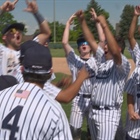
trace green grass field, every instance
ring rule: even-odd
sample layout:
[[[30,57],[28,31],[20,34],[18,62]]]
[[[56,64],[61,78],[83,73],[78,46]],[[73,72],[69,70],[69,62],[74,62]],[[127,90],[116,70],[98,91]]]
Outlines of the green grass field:
[[[52,57],[65,57],[64,54],[64,50],[59,48],[60,49],[50,49],[52,54]],[[125,124],[126,112],[127,108],[126,101],[126,94],[124,94],[124,101],[122,107],[122,116],[123,124]],[[62,104],[62,106],[64,110],[65,111],[68,118],[68,121],[70,116],[71,103],[67,104]],[[85,119],[83,124],[82,131],[82,140],[85,140],[86,136],[86,122]],[[52,82],[54,83],[58,82],[64,75],[63,73],[55,73],[56,75],[56,79]],[[127,49],[126,49],[124,53],[125,56],[130,59],[131,57]],[[75,50],[78,55],[78,52],[76,48]]]

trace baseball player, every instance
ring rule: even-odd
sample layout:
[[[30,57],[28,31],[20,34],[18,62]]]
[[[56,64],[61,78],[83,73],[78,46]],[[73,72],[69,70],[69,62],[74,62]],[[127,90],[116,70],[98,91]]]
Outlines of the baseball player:
[[[68,103],[76,96],[83,81],[81,82],[76,82],[76,81],[72,84],[74,85],[75,83],[76,87],[75,85],[74,87],[70,85],[71,86],[66,89],[68,90],[62,90],[49,82],[47,82],[45,83],[44,90],[49,94],[51,98],[56,100],[62,103]],[[25,45],[26,43],[23,44],[21,44],[20,48],[22,48],[21,51],[20,62],[22,62],[24,58],[25,54],[28,49],[30,49],[30,47],[35,47],[32,45]],[[89,71],[90,74],[90,67],[88,67],[88,65],[84,67]],[[34,44],[32,43],[33,41],[31,40],[27,42],[27,44]],[[52,74],[52,70],[51,68],[51,72]],[[50,89],[51,87],[51,91]]]
[[[52,60],[51,55],[49,49],[43,46],[36,42],[32,41],[28,41],[23,43],[21,49],[28,45],[29,49],[26,50],[24,58],[21,62],[22,66],[22,72],[25,82],[6,89],[0,92],[0,131],[0,139],[7,140],[7,139],[12,140],[16,139],[17,140],[37,139],[40,140],[44,139],[61,140],[72,140],[70,128],[65,114],[60,104],[54,100],[49,96],[49,91],[53,90],[50,85],[48,92],[42,89],[45,83],[50,77],[51,75]],[[80,87],[82,83],[88,76],[87,72],[84,67],[80,72],[75,83],[76,84],[71,85],[72,92],[76,86]]]
[[[91,49],[89,45],[83,36],[80,36],[77,40],[78,49],[80,56],[76,55],[74,51],[68,42],[69,34],[69,30],[71,23],[72,25],[73,20],[76,16],[74,13],[68,20],[66,24],[65,31],[64,29],[63,37],[62,41],[63,47],[65,51],[66,56],[68,65],[70,69],[72,75],[73,81],[74,82],[77,76],[77,74],[79,70],[82,66],[88,62],[90,67],[92,68],[94,73],[93,76],[94,77],[97,70],[97,65],[95,60],[94,57],[91,57]],[[76,140],[81,138],[81,130],[83,122],[84,117],[86,117],[88,120],[88,113],[90,100],[91,96],[92,87],[91,80],[93,84],[93,82],[94,78],[89,78],[84,81],[77,95],[72,102],[72,105],[70,119],[70,124],[73,137]],[[94,15],[92,15],[93,18],[96,14],[93,8],[92,10],[92,14],[94,11]],[[99,24],[97,28],[98,29],[99,27],[101,31],[99,31],[99,34],[102,30],[102,29]],[[88,129],[88,137],[90,137],[90,133]],[[99,48],[96,45],[95,49]]]
[[[119,122],[121,114],[121,107],[123,100],[123,94],[124,86],[128,76],[130,70],[130,66],[128,61],[125,56],[122,55],[120,51],[119,46],[113,36],[110,30],[109,29],[108,25],[104,16],[101,15],[96,18],[96,21],[100,22],[100,23],[102,27],[107,41],[107,45],[103,48],[102,54],[103,56],[101,60],[101,58],[97,59],[99,66],[98,64],[98,69],[96,79],[94,82],[93,87],[91,98],[91,102],[89,114],[89,123],[91,135],[92,139],[101,140],[114,140],[116,131],[119,124]],[[85,20],[84,16],[83,11],[79,10],[76,14],[78,18],[82,28],[84,34],[86,39],[92,48],[94,48],[95,44],[93,40],[93,36],[88,27]]]
[[[125,90],[127,94],[127,100],[128,112],[126,122],[126,140],[139,140],[140,138],[140,95],[140,84],[139,86],[140,80],[140,70],[139,66],[140,56],[140,51],[139,46],[134,36],[135,31],[139,15],[140,15],[140,5],[135,7],[133,16],[132,21],[130,26],[128,39],[130,44],[130,51],[133,59],[136,64],[136,67],[128,80],[127,84],[126,82]]]
[[[21,23],[13,23],[15,24],[10,24],[6,25],[2,32],[2,38],[4,42],[4,45],[0,44],[0,75],[4,75],[6,74],[15,76],[18,80],[19,82],[23,82],[23,79],[20,71],[19,60],[19,47],[22,41],[22,37],[23,37],[22,33],[24,29],[24,25]],[[24,10],[33,14],[39,25],[41,34],[36,38],[38,38],[37,40],[40,44],[44,44],[49,37],[51,32],[47,22],[41,15],[38,10],[38,8],[35,0],[33,0],[30,2],[27,1],[29,0],[26,0],[27,6],[26,10],[25,8]],[[0,14],[11,11],[15,8],[15,6],[18,1],[19,0],[14,0],[13,2],[7,1],[0,7]]]

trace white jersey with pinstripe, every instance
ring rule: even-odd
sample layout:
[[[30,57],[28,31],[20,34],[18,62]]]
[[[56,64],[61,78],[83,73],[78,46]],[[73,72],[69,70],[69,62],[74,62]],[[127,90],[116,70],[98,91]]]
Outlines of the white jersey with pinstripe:
[[[50,96],[46,94],[44,90],[33,84],[29,83],[25,82],[27,83],[22,83],[6,89],[0,92],[0,139],[5,140],[44,140],[48,139],[55,140],[72,140],[71,132],[69,126],[66,115],[65,114],[60,104],[54,100],[49,97]]]
[[[1,44],[0,45],[0,75],[11,75],[15,77],[18,81],[22,83],[23,82],[22,73],[21,75],[19,60],[20,52],[18,51],[13,50],[8,48]]]
[[[131,53],[132,58],[134,61],[137,67],[137,65],[140,65],[140,51],[138,43],[136,42],[135,46],[133,50],[130,48],[129,49],[130,55]]]
[[[122,63],[120,66],[116,65],[115,64],[113,60],[108,60],[100,64],[100,65],[98,68],[98,72],[96,77],[96,81],[93,88],[92,95],[92,104],[95,105],[111,107],[120,107],[123,101],[123,94],[124,86],[128,76],[130,69],[130,65],[126,57],[122,55],[121,54],[122,59]]]
[[[93,139],[100,140],[113,140],[115,136],[115,133],[119,124],[119,122],[121,114],[121,107],[123,100],[123,94],[124,86],[128,76],[130,69],[130,65],[126,57],[122,55],[121,54],[122,60],[122,64],[119,66],[115,65],[114,61],[113,60],[109,60],[102,62],[98,68],[98,70],[95,82],[93,88],[91,99],[91,104],[89,116],[89,120],[90,130],[92,130],[91,135]],[[102,109],[94,109],[93,106],[96,108],[96,106],[98,106]],[[107,107],[111,109],[104,109],[104,107]]]
[[[0,45],[0,75],[11,75],[15,77],[18,81],[19,83],[23,83],[24,81],[24,79],[23,79],[20,67],[19,56],[20,58],[20,51],[16,51],[8,48],[1,44]],[[55,74],[53,73],[50,79],[46,83],[44,87],[45,87],[46,91],[47,91],[48,86],[48,82],[52,82],[51,81],[55,79]],[[58,95],[59,91],[59,90],[58,88],[58,92],[56,92],[53,96],[53,91],[51,96],[54,98]],[[35,40],[34,41],[38,42],[36,41],[40,41],[37,39]],[[55,86],[54,88],[56,89]]]
[[[92,85],[94,78],[90,78],[86,80],[85,80],[80,88],[78,95],[79,96],[76,96],[72,102],[72,105],[70,119],[70,125],[77,129],[82,127],[83,120],[85,116],[86,116],[88,120],[88,116],[87,115],[89,110],[90,96],[91,98]],[[96,58],[91,57],[87,60],[85,60],[81,59],[78,55],[75,54],[73,50],[67,55],[67,59],[68,65],[70,69],[73,79],[73,81],[75,81],[79,70],[81,69],[83,65],[87,63],[88,60],[89,65],[86,65],[88,69],[94,70],[92,72],[92,77],[96,77],[95,76],[97,69],[97,65],[95,59]]]
[[[140,57],[140,50],[137,42],[133,50],[131,50],[131,53],[132,57],[134,60],[136,64],[136,67],[128,80],[125,87],[125,92],[128,94],[132,95],[134,100],[134,111],[138,113],[140,116],[140,63],[139,65]],[[135,120],[137,121],[131,120],[129,118],[129,114],[127,114],[126,125],[126,131],[128,132],[129,136],[136,139],[140,139],[140,120]]]
[[[140,66],[137,66],[128,80],[125,87],[125,92],[128,94],[132,95],[134,100],[134,111],[138,113],[140,116]],[[130,114],[127,114],[126,125],[126,131],[128,132],[129,136],[136,139],[140,139],[140,120],[130,120],[129,115]]]

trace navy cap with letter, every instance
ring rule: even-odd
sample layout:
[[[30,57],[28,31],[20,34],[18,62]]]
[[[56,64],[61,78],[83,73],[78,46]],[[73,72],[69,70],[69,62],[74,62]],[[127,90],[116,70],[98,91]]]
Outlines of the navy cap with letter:
[[[50,73],[50,69],[52,68],[52,56],[51,56],[49,48],[45,47],[42,45],[34,41],[30,41],[32,40],[26,42],[21,45],[21,58],[22,56],[21,64],[22,64],[24,68],[24,72],[28,73],[43,74]]]

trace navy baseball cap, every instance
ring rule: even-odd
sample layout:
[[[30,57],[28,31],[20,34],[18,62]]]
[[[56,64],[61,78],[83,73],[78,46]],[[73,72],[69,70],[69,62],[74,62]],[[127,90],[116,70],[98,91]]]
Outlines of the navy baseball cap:
[[[49,48],[45,47],[42,45],[34,41],[30,41],[32,40],[24,42],[21,46],[21,55],[22,59],[21,64],[22,64],[24,68],[24,72],[28,73],[43,74],[50,73],[50,69],[52,68],[52,58]]]
[[[26,50],[30,48],[30,47],[34,47],[33,43],[35,43],[31,40],[30,40],[28,41],[27,41],[20,45],[20,59],[19,57],[21,65],[22,63],[22,62],[24,58]]]
[[[3,35],[8,31],[13,28],[18,29],[18,30],[23,31],[24,29],[24,24],[20,23],[11,23],[13,24],[9,24],[5,25],[5,27],[2,31],[2,35]]]
[[[18,82],[16,78],[10,75],[1,75],[0,78],[0,90],[2,90],[12,86],[16,85]]]
[[[81,43],[86,42],[86,41],[83,35],[80,35],[77,40],[78,49],[81,45]]]

